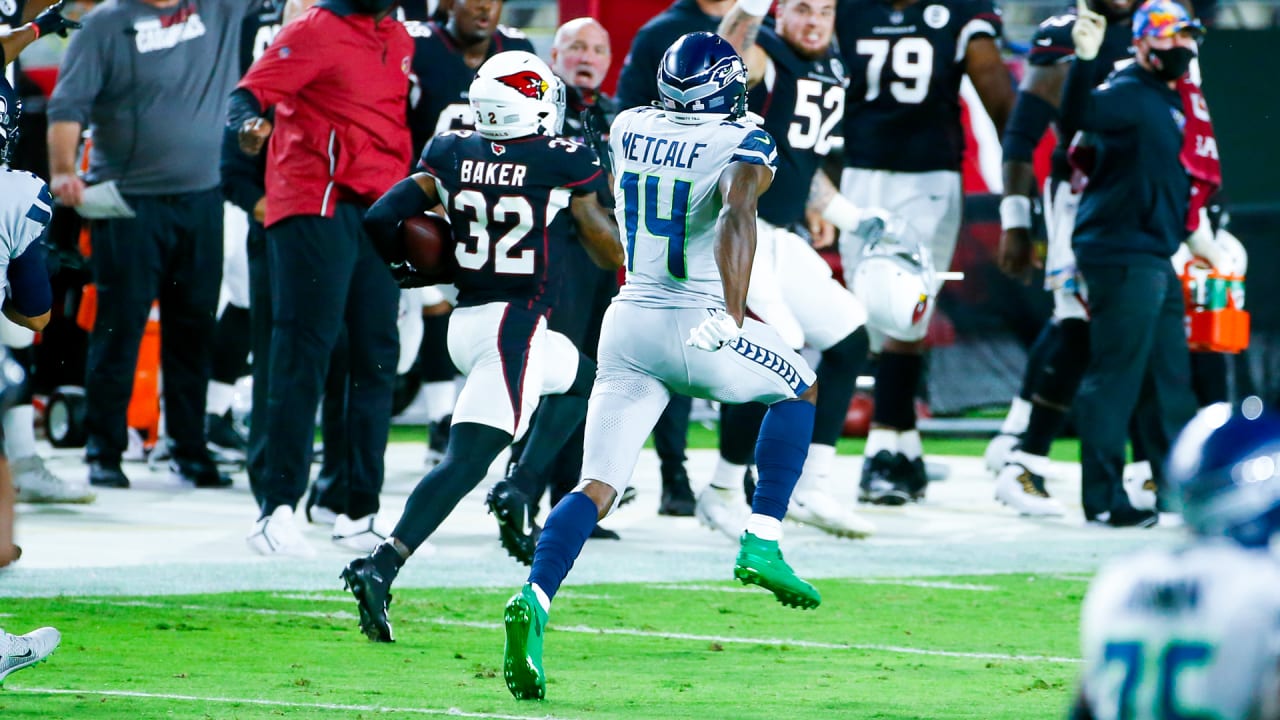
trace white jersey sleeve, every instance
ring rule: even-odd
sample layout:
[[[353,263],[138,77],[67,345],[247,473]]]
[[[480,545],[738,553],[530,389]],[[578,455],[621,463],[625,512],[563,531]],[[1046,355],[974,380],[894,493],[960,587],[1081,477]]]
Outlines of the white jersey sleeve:
[[[1225,540],[1182,549],[1148,552],[1108,566],[1096,577],[1085,599],[1081,628],[1084,659],[1083,696],[1097,720],[1157,720],[1175,717],[1249,718],[1261,707],[1274,707],[1280,661],[1280,564],[1263,552],[1249,551]]]
[[[51,218],[53,199],[45,182],[31,173],[0,168],[0,280],[7,296],[8,291],[7,270],[9,262],[23,253],[37,239],[43,234]]]
[[[658,108],[632,108],[618,116],[611,129],[610,146],[615,171],[614,192],[618,224],[623,230],[627,261],[627,277],[618,299],[653,307],[682,308],[724,308],[723,289],[714,253],[717,220],[723,204],[719,189],[720,176],[731,162],[744,162],[776,169],[777,147],[769,133],[746,121],[684,125],[673,122]]]

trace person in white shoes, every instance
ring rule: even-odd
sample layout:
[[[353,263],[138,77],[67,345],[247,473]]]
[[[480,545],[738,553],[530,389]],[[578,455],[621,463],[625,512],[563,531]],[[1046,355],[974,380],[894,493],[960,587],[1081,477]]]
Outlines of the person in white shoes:
[[[848,78],[832,47],[836,0],[788,0],[778,3],[775,27],[761,27],[770,3],[745,0],[736,3],[722,19],[718,32],[741,54],[748,68],[748,108],[763,117],[762,127],[777,140],[779,161],[775,181],[759,199],[756,248],[747,299],[748,310],[776,329],[794,349],[807,345],[822,353],[815,372],[822,391],[818,396],[814,427],[804,470],[792,496],[787,518],[842,537],[864,537],[875,528],[832,494],[825,483],[860,369],[866,364],[869,341],[864,324],[868,315],[862,303],[832,277],[832,270],[813,248],[833,245],[835,229],[854,231],[865,220],[881,217],[877,212],[858,209],[843,198],[819,167],[827,154],[843,145],[840,130]],[[705,524],[737,539],[748,515],[739,490],[766,408],[756,405],[723,406],[721,418],[721,457],[711,483],[698,494],[697,516]],[[792,229],[810,234],[808,242]]]
[[[0,628],[0,685],[12,673],[45,660],[57,649],[61,639],[59,631],[51,627],[43,627],[23,635],[13,635]]]

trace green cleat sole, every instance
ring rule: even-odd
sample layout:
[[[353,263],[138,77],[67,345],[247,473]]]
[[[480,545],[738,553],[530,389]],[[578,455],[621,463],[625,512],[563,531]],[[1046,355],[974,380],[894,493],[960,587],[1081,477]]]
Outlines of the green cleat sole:
[[[773,593],[778,602],[785,606],[803,609],[815,609],[821,604],[821,598],[815,596],[796,591],[773,583],[763,574],[754,568],[738,564],[734,569],[734,578],[746,585],[756,585]]]
[[[545,679],[539,663],[529,657],[528,639],[531,625],[535,622],[533,615],[533,610],[523,598],[517,598],[509,602],[504,613],[504,619],[506,635],[506,646],[504,654],[504,676],[507,687],[514,697],[521,700],[540,700],[545,698]]]

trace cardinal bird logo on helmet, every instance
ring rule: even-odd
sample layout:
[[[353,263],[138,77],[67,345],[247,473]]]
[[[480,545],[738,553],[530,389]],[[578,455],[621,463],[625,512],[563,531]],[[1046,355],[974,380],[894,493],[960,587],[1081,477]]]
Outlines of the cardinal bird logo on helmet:
[[[504,76],[497,77],[496,80],[514,89],[526,97],[537,100],[542,100],[549,87],[548,83],[543,80],[536,71],[526,70]]]
[[[913,310],[912,319],[912,323],[913,325],[919,322],[924,316],[928,309],[928,303],[929,299],[927,295],[921,294],[916,305]]]

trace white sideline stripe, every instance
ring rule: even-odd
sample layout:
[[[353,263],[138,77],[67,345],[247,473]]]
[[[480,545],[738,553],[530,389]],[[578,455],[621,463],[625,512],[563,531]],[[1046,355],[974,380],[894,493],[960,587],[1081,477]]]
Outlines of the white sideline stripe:
[[[984,592],[996,591],[1001,588],[992,585],[957,583],[943,581],[882,579],[870,579],[846,578],[841,581],[855,584],[874,585],[888,585],[950,590]],[[758,594],[758,589],[725,586],[674,584],[654,584],[646,587],[660,590]]]
[[[578,625],[568,626],[552,626],[548,629],[564,632],[593,635],[611,635],[705,642],[710,643],[798,647],[821,649],[853,650],[967,659],[995,660],[1034,663],[1078,664],[1082,662],[1079,658],[1040,655],[1015,655],[995,653],[951,651],[891,645],[853,643],[834,643],[791,639],[735,637],[640,630],[631,628],[598,628]],[[358,619],[358,615],[343,611],[334,612],[281,610],[262,608],[219,607],[192,605],[173,605],[144,601],[118,601],[74,600],[82,604],[124,607],[140,607],[198,612],[222,612],[280,616],[338,619]],[[445,618],[412,618],[401,622],[432,624],[444,626],[495,630],[504,628],[503,624],[495,622],[457,620]]]
[[[246,698],[212,697],[130,691],[88,690],[12,687],[8,685],[6,691],[33,694],[64,695],[81,695],[143,699],[170,700],[190,702],[212,703],[342,711],[351,711],[377,713],[394,713],[502,720],[558,720],[554,715],[532,716],[471,712],[456,708],[438,709],[323,703],[309,703]]]

